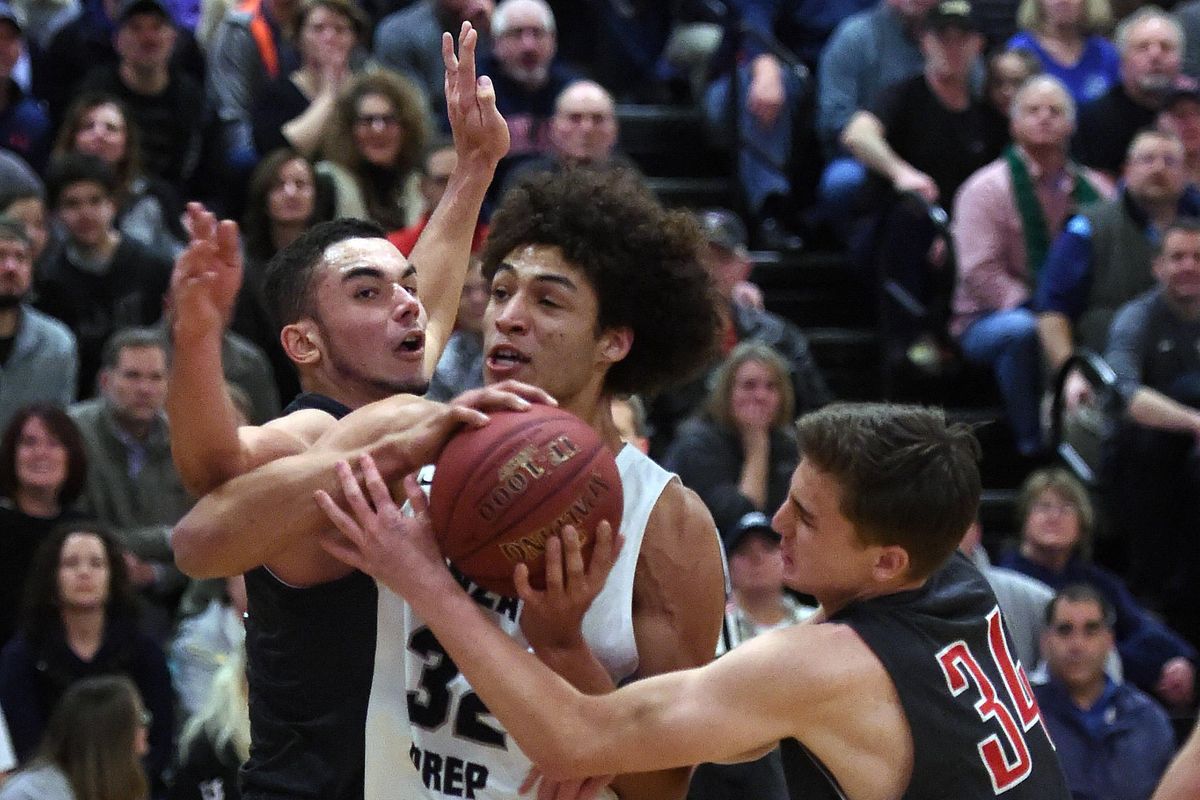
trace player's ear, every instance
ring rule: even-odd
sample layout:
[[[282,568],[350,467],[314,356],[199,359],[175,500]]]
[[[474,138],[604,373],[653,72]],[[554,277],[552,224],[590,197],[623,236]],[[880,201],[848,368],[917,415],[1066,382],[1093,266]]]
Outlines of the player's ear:
[[[621,361],[629,354],[633,341],[633,330],[628,327],[616,327],[607,329],[602,332],[598,342],[598,352],[601,359],[611,364]]]
[[[902,576],[908,571],[910,564],[910,557],[905,549],[897,545],[888,545],[880,547],[875,560],[874,569],[876,580],[881,583],[889,583]]]
[[[321,358],[322,344],[319,328],[308,319],[303,319],[297,322],[288,324],[281,329],[280,337],[282,346],[289,359],[298,365],[310,365],[315,363]]]

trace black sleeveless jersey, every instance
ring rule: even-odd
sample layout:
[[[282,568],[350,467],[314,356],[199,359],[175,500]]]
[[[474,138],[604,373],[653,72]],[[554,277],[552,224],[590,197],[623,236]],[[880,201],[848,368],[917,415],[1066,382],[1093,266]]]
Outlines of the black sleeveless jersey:
[[[372,579],[357,571],[335,581],[304,588],[285,585],[263,566],[245,574],[249,609],[246,642],[252,745],[249,759],[241,772],[243,797],[247,800],[318,798],[322,800],[362,800],[366,713],[372,677],[376,637],[377,589]],[[341,418],[351,410],[328,397],[303,393],[289,405],[284,414],[303,408],[318,408]]]
[[[982,800],[999,797],[1009,800],[1070,800],[1069,792],[1024,670],[1014,657],[1012,644],[990,587],[976,568],[958,552],[922,588],[853,603],[831,618],[852,627],[877,656],[893,680],[913,737],[914,755],[913,773],[902,800]],[[792,795],[808,798],[844,797],[822,765],[803,748],[787,772]]]

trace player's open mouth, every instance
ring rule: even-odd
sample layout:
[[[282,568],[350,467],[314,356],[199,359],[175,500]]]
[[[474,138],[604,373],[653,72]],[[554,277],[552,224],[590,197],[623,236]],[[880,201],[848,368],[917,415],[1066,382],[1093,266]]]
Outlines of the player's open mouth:
[[[411,353],[419,352],[423,349],[424,339],[424,333],[417,331],[412,333],[403,340],[397,349],[402,352]]]
[[[514,367],[521,364],[530,362],[530,358],[521,353],[513,348],[504,346],[497,346],[490,351],[488,355],[488,360],[489,366],[500,368],[509,367]]]

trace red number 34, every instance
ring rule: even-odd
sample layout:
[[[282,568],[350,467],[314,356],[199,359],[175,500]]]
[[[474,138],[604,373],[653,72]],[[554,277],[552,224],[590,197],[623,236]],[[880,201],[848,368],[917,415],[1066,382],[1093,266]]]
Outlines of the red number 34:
[[[1019,719],[1014,718],[1012,711],[998,697],[994,686],[964,641],[958,641],[945,648],[936,656],[952,693],[956,697],[973,685],[981,695],[975,707],[982,721],[997,720],[1008,747],[1001,746],[1000,735],[994,733],[980,741],[977,746],[984,765],[990,777],[994,793],[998,795],[1021,783],[1032,771],[1032,760],[1024,734],[1041,721],[1039,710],[1027,677],[1021,665],[1013,659],[1004,636],[999,609],[995,607],[987,617],[989,651],[1002,677],[1005,688]]]

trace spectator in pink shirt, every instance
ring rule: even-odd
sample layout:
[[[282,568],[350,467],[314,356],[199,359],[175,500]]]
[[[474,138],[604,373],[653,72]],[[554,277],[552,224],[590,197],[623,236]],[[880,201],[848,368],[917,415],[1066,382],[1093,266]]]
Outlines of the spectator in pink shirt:
[[[1114,188],[1103,175],[1069,161],[1068,146],[1075,127],[1075,106],[1068,91],[1058,79],[1044,74],[1028,80],[1016,94],[1011,114],[1012,145],[997,159],[972,175],[957,194],[952,229],[958,264],[958,279],[954,297],[951,330],[968,359],[993,367],[1020,452],[1036,456],[1044,447],[1039,422],[1040,356],[1035,315],[1029,308],[1032,291],[1049,247],[1067,219],[1083,205],[1110,197]]]

